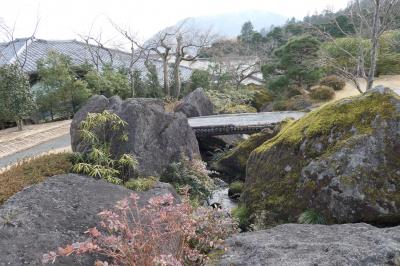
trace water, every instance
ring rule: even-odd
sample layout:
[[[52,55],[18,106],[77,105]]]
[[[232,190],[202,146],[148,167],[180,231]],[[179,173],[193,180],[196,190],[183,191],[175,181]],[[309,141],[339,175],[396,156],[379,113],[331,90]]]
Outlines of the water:
[[[222,209],[227,211],[231,211],[233,208],[237,207],[237,203],[231,200],[228,196],[228,189],[230,189],[226,187],[222,187],[213,191],[209,201],[210,205],[211,205],[214,203],[218,203],[220,204]]]

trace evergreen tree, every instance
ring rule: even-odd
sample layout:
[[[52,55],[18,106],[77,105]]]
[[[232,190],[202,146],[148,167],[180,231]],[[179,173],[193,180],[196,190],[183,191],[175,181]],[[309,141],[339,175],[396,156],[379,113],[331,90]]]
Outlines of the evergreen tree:
[[[6,121],[15,121],[17,125],[19,130],[22,130],[23,123],[23,119],[28,117],[32,112],[35,108],[35,106],[32,94],[30,90],[30,86],[29,81],[27,76],[21,69],[18,65],[12,64],[14,65],[7,65],[0,67],[0,118]]]

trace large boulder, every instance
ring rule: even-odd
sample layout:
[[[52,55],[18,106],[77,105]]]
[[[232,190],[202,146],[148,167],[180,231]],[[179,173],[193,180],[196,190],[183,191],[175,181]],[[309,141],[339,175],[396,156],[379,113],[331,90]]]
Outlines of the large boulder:
[[[300,214],[306,210],[313,210],[323,216],[327,223],[366,222],[379,225],[400,225],[400,97],[389,89],[378,88],[362,95],[328,104],[283,128],[279,134],[256,149],[251,154],[247,164],[247,173],[243,198],[251,213],[264,225],[270,225],[297,221]]]
[[[79,136],[79,125],[86,117],[88,113],[99,113],[105,110],[112,111],[129,124],[126,129],[129,139],[127,142],[122,142],[119,135],[110,133],[111,148],[113,155],[117,156],[126,153],[134,154],[137,158],[139,163],[139,171],[141,175],[160,175],[167,166],[174,161],[179,160],[182,155],[191,158],[200,157],[199,149],[195,134],[189,125],[187,119],[184,115],[177,113],[169,113],[165,112],[162,101],[154,99],[128,99],[124,101],[117,97],[113,97],[108,99],[103,96],[93,96],[85,106],[76,113],[72,122],[71,127],[72,149],[75,151],[84,152],[87,148]]]
[[[211,164],[211,168],[216,171],[222,174],[226,178],[233,180],[245,180],[246,172],[246,167],[247,161],[252,151],[258,147],[266,141],[272,138],[277,133],[273,130],[268,128],[260,132],[252,135],[247,139],[241,142],[235,147],[225,153]]]
[[[113,208],[117,201],[133,192],[121,186],[108,183],[104,181],[72,174],[51,177],[42,183],[27,188],[16,194],[0,207],[0,265],[42,265],[40,261],[43,254],[55,250],[59,247],[78,241],[82,241],[86,239],[84,232],[89,228],[94,227],[100,228],[98,213],[103,210]],[[177,197],[176,193],[170,184],[159,183],[150,191],[138,193],[140,197],[137,205],[144,206],[151,197],[169,193]],[[92,265],[96,257],[88,255],[79,257],[73,256],[58,259],[56,265]],[[171,247],[175,244],[171,243]]]
[[[348,224],[327,226],[323,225],[310,225],[288,224],[278,226],[269,230],[253,232],[235,235],[226,241],[227,250],[218,264],[224,266],[236,265],[247,266],[260,266],[264,265],[285,266],[327,266],[340,265],[344,266],[357,265],[400,265],[400,227],[388,228],[379,229],[370,225],[369,224]]]
[[[187,117],[194,117],[212,115],[214,110],[213,109],[213,105],[212,103],[202,88],[197,88],[182,99],[181,103],[175,108],[175,112],[180,112],[184,113]]]

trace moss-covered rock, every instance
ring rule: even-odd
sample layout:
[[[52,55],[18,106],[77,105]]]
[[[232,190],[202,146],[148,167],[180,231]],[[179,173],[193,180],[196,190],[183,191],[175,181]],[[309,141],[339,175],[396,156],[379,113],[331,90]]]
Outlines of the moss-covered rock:
[[[326,105],[308,114],[301,119],[287,125],[273,138],[265,142],[251,153],[247,166],[246,186],[242,197],[248,209],[265,225],[272,225],[287,222],[295,222],[301,213],[307,210],[313,210],[321,214],[328,223],[367,222],[378,224],[400,224],[400,98],[389,89],[377,88],[365,94]]]
[[[262,86],[252,85],[247,85],[248,89],[254,91],[254,94],[252,102],[252,106],[256,108],[259,112],[263,106],[273,101],[273,96],[266,88]]]
[[[262,144],[266,141],[272,138],[276,133],[276,131],[270,129],[266,129],[261,132],[252,135],[246,140],[242,141],[239,145],[225,153],[223,156],[216,161],[212,163],[212,169],[219,172],[223,174],[223,176],[229,178],[233,180],[237,179],[245,181],[246,167],[247,161],[249,157],[251,152]]]

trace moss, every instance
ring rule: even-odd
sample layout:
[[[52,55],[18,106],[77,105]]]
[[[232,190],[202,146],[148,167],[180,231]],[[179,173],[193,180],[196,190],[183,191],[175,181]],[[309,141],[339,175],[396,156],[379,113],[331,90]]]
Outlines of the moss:
[[[252,102],[253,107],[255,107],[258,111],[262,108],[261,107],[268,103],[273,101],[273,95],[265,88],[263,86],[249,85],[247,88],[254,91],[254,96]]]
[[[273,225],[288,222],[296,222],[300,214],[309,208],[310,200],[314,198],[320,189],[328,185],[329,178],[318,180],[311,178],[305,181],[300,179],[302,170],[312,159],[326,156],[343,147],[350,148],[354,145],[360,145],[366,134],[371,134],[374,130],[373,123],[377,117],[385,119],[399,119],[399,114],[396,110],[395,102],[400,98],[394,94],[367,93],[362,95],[332,103],[327,104],[296,121],[287,123],[277,135],[253,150],[248,160],[247,168],[246,187],[242,197],[251,214],[256,216],[264,211],[264,224]],[[371,180],[376,177],[371,177],[368,184],[371,188],[364,191],[367,196],[372,195],[373,199],[379,200],[379,197],[392,198],[392,193],[387,194],[388,189],[381,184],[379,180]],[[354,175],[342,177],[343,185],[352,185],[359,178],[375,176],[379,179],[380,175],[373,173],[362,173],[360,168]],[[340,162],[330,161],[330,168],[339,170]],[[332,217],[326,215],[325,210],[323,213],[327,222],[332,222]],[[390,172],[398,183],[400,180],[395,173]],[[393,197],[397,197],[400,193],[393,193]],[[390,169],[399,169],[395,165]],[[388,172],[382,169],[381,173]]]
[[[391,94],[370,93],[350,99],[344,99],[333,103],[327,104],[311,112],[302,118],[285,126],[278,135],[255,150],[256,153],[261,153],[267,151],[276,144],[300,145],[305,138],[311,138],[319,136],[329,136],[332,129],[343,132],[349,132],[352,127],[360,134],[367,133],[372,131],[371,123],[378,115],[384,118],[392,117],[395,112],[395,108],[391,100],[394,97],[398,97],[397,95]],[[351,136],[349,135],[342,137],[345,139]]]
[[[221,172],[227,175],[232,178],[238,178],[244,180],[245,176],[246,168],[247,161],[249,157],[251,152],[258,147],[263,143],[273,137],[274,133],[272,130],[266,130],[252,135],[246,140],[242,141],[239,145],[225,153],[224,155],[212,164],[212,168],[217,171]]]
[[[242,193],[244,189],[244,183],[240,181],[235,181],[229,185],[228,196],[231,197],[236,197],[238,195],[242,194]]]

